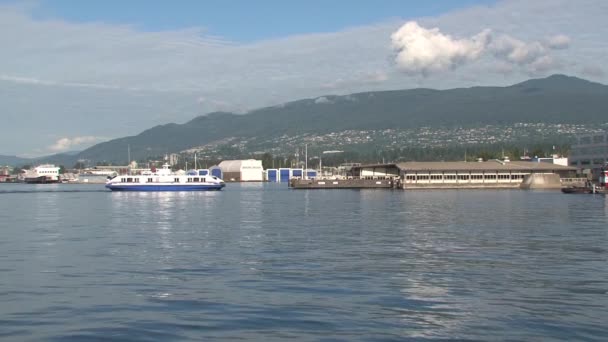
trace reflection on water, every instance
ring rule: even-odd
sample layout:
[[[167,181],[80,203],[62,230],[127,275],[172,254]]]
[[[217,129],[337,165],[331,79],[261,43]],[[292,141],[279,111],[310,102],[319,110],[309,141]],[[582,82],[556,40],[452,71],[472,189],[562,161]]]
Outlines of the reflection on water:
[[[402,340],[406,339],[533,340],[603,340],[607,339],[608,291],[608,203],[605,196],[569,196],[556,192],[500,190],[442,191],[329,190],[307,191],[290,190],[283,184],[231,183],[221,192],[97,192],[94,186],[71,187],[72,191],[19,192],[3,193],[10,206],[0,209],[0,218],[5,223],[0,241],[0,336],[12,340],[86,340],[104,338],[123,340],[289,340]]]

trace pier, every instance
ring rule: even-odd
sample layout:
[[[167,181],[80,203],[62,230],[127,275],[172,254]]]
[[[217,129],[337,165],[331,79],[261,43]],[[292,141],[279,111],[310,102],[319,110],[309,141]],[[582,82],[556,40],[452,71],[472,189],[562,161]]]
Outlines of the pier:
[[[318,178],[312,179],[292,179],[289,186],[295,189],[310,189],[395,188],[407,190],[416,189],[497,189],[504,188],[541,189],[559,189],[563,187],[562,179],[572,180],[576,173],[576,168],[568,166],[547,163],[523,161],[511,162],[507,160],[493,160],[476,162],[412,162],[362,165],[353,167],[348,176],[343,178],[329,179]]]

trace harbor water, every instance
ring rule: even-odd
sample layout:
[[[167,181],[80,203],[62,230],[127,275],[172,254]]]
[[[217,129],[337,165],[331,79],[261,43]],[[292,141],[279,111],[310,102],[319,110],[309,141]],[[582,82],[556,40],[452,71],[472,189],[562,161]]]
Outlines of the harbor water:
[[[102,185],[44,185],[0,184],[0,340],[15,341],[125,340],[134,341],[234,340],[269,341],[388,341],[448,339],[463,340],[567,340],[603,341],[608,340],[608,201],[605,195],[566,195],[556,191],[485,190],[414,191],[390,190],[289,190],[285,184],[230,184],[221,192],[107,192]]]

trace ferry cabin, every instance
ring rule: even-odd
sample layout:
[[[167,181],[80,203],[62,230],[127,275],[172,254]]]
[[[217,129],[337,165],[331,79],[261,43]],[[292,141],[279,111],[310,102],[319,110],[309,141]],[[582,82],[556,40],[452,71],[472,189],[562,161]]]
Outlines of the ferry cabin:
[[[201,177],[191,176],[187,177],[181,176],[168,176],[146,175],[140,176],[120,176],[120,183],[171,183],[175,184],[204,183],[208,182],[207,177],[217,180],[218,179],[212,176]]]

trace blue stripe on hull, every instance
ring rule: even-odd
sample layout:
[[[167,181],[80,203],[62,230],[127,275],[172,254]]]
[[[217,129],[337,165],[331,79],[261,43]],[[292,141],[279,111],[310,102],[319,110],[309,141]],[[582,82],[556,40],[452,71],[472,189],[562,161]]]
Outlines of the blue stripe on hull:
[[[115,185],[107,184],[106,187],[113,191],[204,191],[221,190],[225,186],[224,184],[220,185],[119,185]]]

